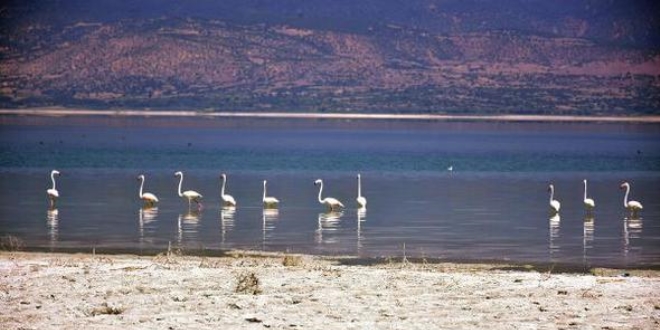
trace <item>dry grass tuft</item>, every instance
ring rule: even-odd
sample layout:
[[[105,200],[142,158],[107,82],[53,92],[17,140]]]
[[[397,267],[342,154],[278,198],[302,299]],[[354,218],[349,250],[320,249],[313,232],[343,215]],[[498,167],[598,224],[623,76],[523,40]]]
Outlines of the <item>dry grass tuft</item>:
[[[25,245],[22,239],[12,235],[6,235],[0,238],[0,250],[9,251],[21,251],[24,247]]]
[[[199,268],[209,268],[214,269],[223,267],[225,264],[222,260],[214,259],[210,259],[206,257],[202,257],[200,261]]]
[[[291,267],[301,266],[302,264],[302,257],[299,256],[285,255],[282,263],[284,266]]]
[[[249,273],[242,274],[237,277],[237,284],[235,290],[236,293],[240,293],[251,294],[256,295],[262,293],[260,286],[260,282],[256,275],[253,272]]]
[[[183,249],[179,248],[172,249],[171,242],[168,245],[168,249],[166,252],[158,254],[153,258],[153,262],[157,264],[164,265],[175,265],[179,264],[178,258],[184,256]]]

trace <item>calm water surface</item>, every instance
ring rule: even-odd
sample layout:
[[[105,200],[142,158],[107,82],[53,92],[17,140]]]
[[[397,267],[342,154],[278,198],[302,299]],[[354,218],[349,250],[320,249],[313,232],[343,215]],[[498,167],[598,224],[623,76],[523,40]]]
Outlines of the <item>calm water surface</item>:
[[[623,267],[660,266],[660,126],[642,124],[459,123],[219,119],[121,119],[4,117],[0,129],[0,235],[17,235],[28,247],[54,249],[70,248],[88,250],[92,247],[141,251],[165,250],[170,243],[187,251],[239,249],[349,255],[364,257],[403,256],[418,257],[458,260],[495,260]],[[347,207],[342,213],[329,213],[317,202],[318,188],[312,184],[317,177],[325,180],[324,195],[342,200]],[[184,171],[183,190],[192,189],[204,195],[202,210],[191,209],[177,194],[178,181],[173,172]],[[645,205],[639,217],[632,218],[623,208],[623,192],[618,187],[624,179],[632,184],[631,197]],[[145,189],[161,199],[157,209],[142,209],[139,200],[137,174],[146,174]],[[54,167],[62,172],[56,184],[61,196],[56,211],[49,210],[45,192],[51,186],[49,174]],[[236,210],[221,209],[219,175],[224,171],[229,177],[227,191],[239,202]],[[278,211],[264,211],[261,206],[262,180],[268,179],[268,194],[282,200]],[[547,184],[554,183],[562,208],[558,218],[549,215]],[[582,200],[582,179],[589,179],[589,195],[598,205],[592,215],[585,214]],[[368,199],[367,211],[356,209],[357,173],[362,173],[363,193]]]

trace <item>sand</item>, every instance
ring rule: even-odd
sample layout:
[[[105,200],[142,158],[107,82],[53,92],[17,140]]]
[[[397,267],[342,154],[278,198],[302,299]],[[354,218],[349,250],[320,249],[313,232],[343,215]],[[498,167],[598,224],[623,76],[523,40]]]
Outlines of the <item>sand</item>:
[[[586,329],[660,329],[660,272],[654,271],[595,270],[599,275],[558,273],[517,266],[474,264],[430,264],[395,261],[374,265],[350,265],[351,259],[326,258],[310,256],[258,255],[237,252],[228,257],[214,258],[168,255],[153,257],[123,255],[59,254],[12,252],[0,252],[0,329],[113,329],[121,328],[172,329],[261,329],[265,328],[294,329],[423,329],[452,328],[529,329],[545,328]]]

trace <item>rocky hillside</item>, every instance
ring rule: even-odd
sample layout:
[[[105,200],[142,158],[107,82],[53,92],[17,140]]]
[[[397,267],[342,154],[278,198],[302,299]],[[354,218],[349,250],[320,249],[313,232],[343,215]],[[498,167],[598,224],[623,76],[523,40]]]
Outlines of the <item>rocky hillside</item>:
[[[543,20],[540,12],[516,19],[526,13],[476,6],[490,1],[464,1],[462,7],[454,1],[410,1],[417,5],[407,15],[384,5],[379,16],[366,6],[374,1],[358,1],[355,10],[364,12],[363,19],[341,11],[335,6],[325,10],[309,8],[318,1],[300,2],[301,6],[277,6],[251,16],[244,13],[262,3],[273,6],[271,1],[252,1],[238,6],[235,12],[212,15],[213,11],[196,8],[207,15],[153,11],[109,18],[89,9],[63,20],[56,14],[67,7],[55,6],[45,1],[42,7],[7,6],[0,13],[5,16],[0,41],[0,107],[53,106],[97,108],[144,108],[261,111],[491,113],[603,114],[618,115],[660,113],[660,60],[655,33],[647,30],[659,24],[651,18],[631,19],[628,13],[609,12],[611,22],[572,13],[554,12]],[[507,0],[501,3],[526,4],[535,1]],[[343,24],[331,27],[332,17]],[[283,13],[279,22],[275,17],[278,10]]]

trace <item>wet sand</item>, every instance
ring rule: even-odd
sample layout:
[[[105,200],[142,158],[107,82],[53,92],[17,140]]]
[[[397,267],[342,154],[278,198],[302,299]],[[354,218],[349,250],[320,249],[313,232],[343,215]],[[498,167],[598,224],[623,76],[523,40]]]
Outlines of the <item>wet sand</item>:
[[[508,122],[599,122],[622,123],[660,123],[660,116],[581,116],[559,115],[456,115],[434,114],[378,114],[356,113],[299,113],[277,112],[210,112],[186,110],[176,111],[146,110],[106,110],[31,108],[29,109],[0,109],[0,115],[63,116],[85,116],[152,117],[201,117],[224,118],[258,118],[281,119],[324,119],[347,120],[383,120],[416,121],[485,121]]]
[[[122,327],[163,329],[272,328],[286,329],[449,328],[534,329],[538,328],[615,329],[657,329],[660,325],[660,271],[594,270],[592,274],[555,273],[553,269],[538,271],[531,267],[481,264],[432,264],[403,262],[399,260],[373,265],[352,265],[353,259],[330,258],[273,254],[264,255],[236,252],[227,257],[211,258],[164,254],[154,257],[121,255],[60,254],[12,252],[0,252],[0,323],[3,329],[91,328],[98,329],[114,329]]]

